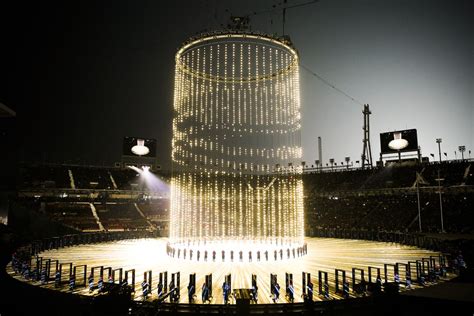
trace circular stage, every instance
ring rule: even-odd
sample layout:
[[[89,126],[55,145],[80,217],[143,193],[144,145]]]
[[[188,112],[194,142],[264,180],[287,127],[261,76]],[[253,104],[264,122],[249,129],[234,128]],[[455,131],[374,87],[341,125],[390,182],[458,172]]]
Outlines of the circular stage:
[[[315,292],[314,300],[323,300],[317,293],[317,271],[326,271],[331,289],[331,297],[342,298],[334,293],[335,268],[346,271],[347,279],[350,284],[352,268],[359,268],[365,270],[367,280],[367,270],[369,266],[381,269],[381,277],[384,277],[384,264],[406,263],[438,255],[438,253],[414,247],[391,243],[358,240],[323,238],[305,238],[309,252],[305,256],[274,261],[257,260],[240,262],[237,258],[223,262],[217,259],[214,263],[210,257],[206,262],[202,256],[198,262],[196,256],[190,261],[167,256],[167,238],[158,238],[154,239],[139,239],[81,245],[42,252],[39,256],[65,263],[71,262],[75,265],[87,265],[89,269],[96,266],[112,267],[112,269],[122,268],[126,270],[135,269],[136,274],[135,285],[135,300],[143,300],[141,288],[144,272],[153,271],[152,294],[148,300],[157,299],[158,274],[167,270],[169,283],[171,273],[180,272],[180,303],[188,303],[187,288],[190,274],[196,273],[196,303],[201,303],[201,288],[207,274],[212,274],[213,284],[213,296],[211,304],[223,304],[222,285],[226,275],[231,274],[232,289],[251,288],[251,274],[257,275],[258,289],[258,303],[272,303],[270,291],[270,274],[276,274],[281,288],[280,303],[286,302],[284,293],[285,281],[285,273],[293,273],[295,293],[295,302],[302,302],[302,272],[310,273]],[[73,293],[90,295],[88,287],[77,287]],[[44,286],[54,288],[54,281]],[[67,284],[58,290],[68,291]],[[393,280],[393,269],[387,273]],[[108,282],[105,276],[103,282]],[[371,280],[375,280],[374,273]]]

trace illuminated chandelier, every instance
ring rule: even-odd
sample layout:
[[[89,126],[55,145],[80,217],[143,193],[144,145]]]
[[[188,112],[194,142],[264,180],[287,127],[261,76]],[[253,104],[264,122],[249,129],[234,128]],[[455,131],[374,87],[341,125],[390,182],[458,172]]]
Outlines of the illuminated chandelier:
[[[293,162],[301,160],[299,69],[298,53],[288,42],[265,35],[241,32],[207,34],[190,40],[179,49],[176,55],[172,152],[173,171],[171,193],[170,246],[186,248],[191,245],[211,245],[226,243],[236,247],[243,244],[300,247],[304,242],[303,187],[301,177],[301,166]]]

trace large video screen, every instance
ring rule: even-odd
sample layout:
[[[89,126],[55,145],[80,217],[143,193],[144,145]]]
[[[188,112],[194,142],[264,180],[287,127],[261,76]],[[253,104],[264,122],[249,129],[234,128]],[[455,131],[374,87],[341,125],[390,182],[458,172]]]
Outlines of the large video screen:
[[[156,157],[156,139],[152,139],[140,137],[124,137],[123,142],[123,156],[147,157]]]
[[[408,130],[404,130],[391,132],[381,133],[380,135],[381,153],[384,154],[396,153],[401,152],[416,151],[418,148],[417,133],[417,129],[410,129]]]

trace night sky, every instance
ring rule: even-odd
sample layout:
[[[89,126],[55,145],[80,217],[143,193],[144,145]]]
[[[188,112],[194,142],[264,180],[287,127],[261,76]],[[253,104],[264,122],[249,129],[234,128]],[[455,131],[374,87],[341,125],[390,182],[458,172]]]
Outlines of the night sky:
[[[159,161],[166,169],[170,160],[174,55],[181,43],[194,34],[204,30],[219,29],[221,24],[227,24],[230,15],[244,15],[281,6],[278,1],[200,1],[66,1],[62,5],[42,0],[32,7],[23,2],[0,5],[2,45],[0,101],[17,112],[17,143],[20,160],[107,164],[120,160],[123,136],[142,136],[158,139],[157,153]],[[474,150],[473,9],[472,1],[391,1],[369,0],[359,1],[321,0],[315,4],[287,10],[285,30],[299,51],[302,63],[360,102],[371,104],[372,154],[376,160],[380,150],[378,133],[409,128],[418,128],[418,140],[424,156],[437,152],[436,138],[443,138],[442,149],[452,160],[459,145],[466,145],[467,150]],[[323,138],[323,157],[325,162],[332,158],[339,162],[349,155],[353,161],[360,159],[362,148],[362,106],[320,81],[305,70],[301,68],[302,110],[302,132],[304,159],[311,164],[316,158],[316,143],[318,135]],[[252,30],[282,34],[282,12],[276,11],[251,17]],[[302,3],[307,0],[288,0],[287,6]]]

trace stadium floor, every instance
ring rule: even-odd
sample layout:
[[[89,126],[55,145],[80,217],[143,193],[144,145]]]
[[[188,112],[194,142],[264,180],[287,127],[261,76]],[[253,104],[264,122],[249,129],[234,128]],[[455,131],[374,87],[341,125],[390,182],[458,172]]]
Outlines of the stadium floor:
[[[45,258],[55,259],[65,263],[72,262],[76,265],[101,266],[136,270],[136,277],[135,284],[136,288],[135,299],[142,300],[141,285],[144,271],[153,270],[152,296],[148,300],[157,298],[158,272],[168,271],[168,274],[180,271],[181,275],[180,291],[181,295],[180,302],[188,303],[187,288],[190,273],[196,273],[197,298],[195,303],[201,303],[200,297],[201,293],[200,287],[204,283],[205,275],[212,273],[213,277],[213,297],[211,303],[216,304],[223,304],[222,285],[225,275],[232,274],[232,289],[251,287],[251,274],[257,274],[259,292],[258,303],[271,303],[270,290],[270,273],[277,274],[281,290],[280,302],[286,302],[284,294],[285,273],[293,273],[295,292],[295,302],[302,302],[302,272],[310,272],[315,291],[314,300],[323,299],[316,294],[318,285],[317,280],[317,270],[327,271],[329,275],[329,282],[332,294],[334,290],[334,269],[341,269],[346,271],[347,281],[351,281],[351,268],[359,268],[365,270],[367,281],[367,266],[381,268],[382,279],[384,264],[404,263],[439,254],[435,252],[414,247],[391,243],[357,240],[322,238],[305,238],[308,245],[308,255],[299,258],[273,262],[260,261],[246,262],[202,262],[192,261],[168,257],[166,250],[167,238],[150,239],[127,240],[75,246],[46,251],[40,254]],[[78,287],[74,292],[78,294],[91,295],[88,288]],[[54,288],[53,282],[43,285],[35,281],[38,286]],[[23,279],[19,276],[14,275],[10,265],[7,272],[16,278]],[[67,283],[58,290],[68,291]],[[330,294],[333,298],[338,299],[338,295]],[[393,277],[393,272],[389,272],[389,277]],[[103,282],[107,282],[106,276]]]

